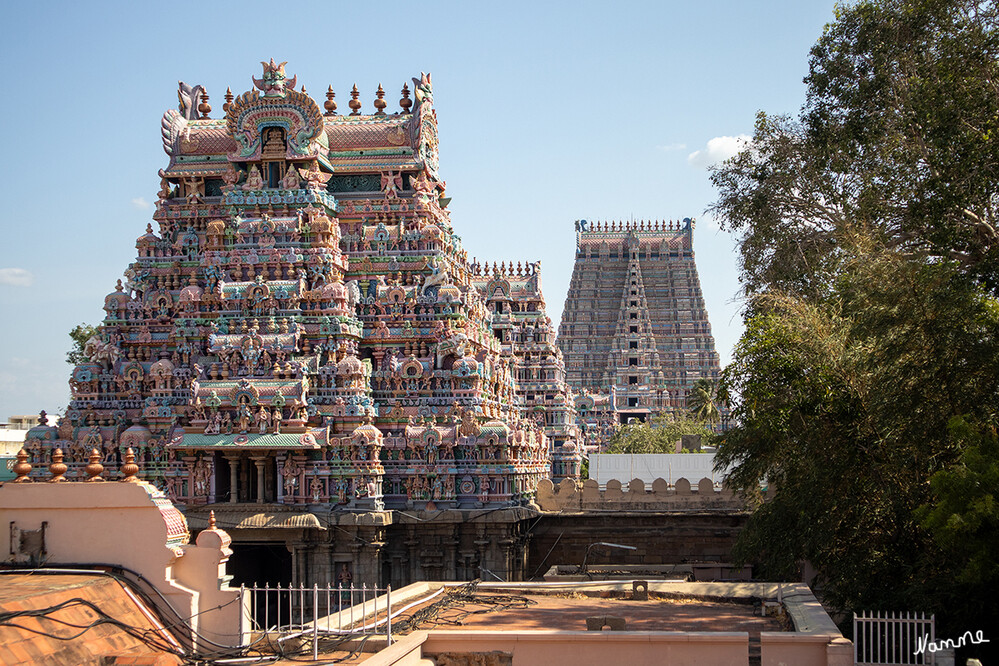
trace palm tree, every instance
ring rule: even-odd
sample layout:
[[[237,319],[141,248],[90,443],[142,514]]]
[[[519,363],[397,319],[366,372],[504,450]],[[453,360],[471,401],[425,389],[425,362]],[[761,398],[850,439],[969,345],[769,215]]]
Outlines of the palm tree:
[[[686,401],[688,411],[692,418],[706,423],[718,423],[721,419],[721,414],[716,402],[716,384],[709,379],[703,378],[696,381],[687,396]]]

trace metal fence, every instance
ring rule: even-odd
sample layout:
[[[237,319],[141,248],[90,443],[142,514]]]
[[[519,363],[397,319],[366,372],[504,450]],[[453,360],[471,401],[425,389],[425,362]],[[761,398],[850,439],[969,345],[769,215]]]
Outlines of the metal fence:
[[[935,641],[935,616],[926,617],[925,613],[863,612],[859,615],[854,613],[853,627],[854,631],[854,661],[856,665],[873,666],[891,666],[917,664],[935,664],[934,654],[927,649],[927,645]]]
[[[391,587],[381,588],[329,586],[297,587],[265,584],[264,586],[241,586],[242,607],[254,639],[271,645],[282,645],[294,639],[311,640],[313,659],[318,659],[319,640],[332,637],[339,639],[367,638],[384,635],[388,644],[392,643],[391,624],[389,620],[392,616]]]

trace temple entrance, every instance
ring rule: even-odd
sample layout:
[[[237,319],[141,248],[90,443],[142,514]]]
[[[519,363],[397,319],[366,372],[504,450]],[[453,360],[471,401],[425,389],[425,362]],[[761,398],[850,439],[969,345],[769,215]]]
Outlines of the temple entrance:
[[[231,586],[260,584],[270,584],[272,587],[279,583],[286,587],[292,580],[292,555],[283,542],[278,544],[270,543],[233,543],[231,547],[234,553],[228,563],[227,573],[232,576]]]
[[[228,562],[227,573],[233,577],[229,585],[236,588],[240,585],[255,586],[269,585],[273,590],[279,584],[286,588],[292,583],[292,554],[284,544],[259,543],[241,544],[232,543],[231,547],[234,553]],[[291,605],[288,592],[265,594],[261,592],[255,592],[253,601],[254,619],[258,626],[273,626],[289,620]]]

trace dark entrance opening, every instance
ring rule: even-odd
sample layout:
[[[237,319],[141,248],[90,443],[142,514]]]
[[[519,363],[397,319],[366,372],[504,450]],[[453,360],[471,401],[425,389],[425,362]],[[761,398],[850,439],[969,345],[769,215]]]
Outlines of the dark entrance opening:
[[[228,572],[232,577],[231,586],[244,585],[261,585],[268,584],[272,587],[279,583],[286,587],[292,580],[292,555],[284,544],[259,543],[241,544],[232,543],[231,547],[234,553],[229,562]]]
[[[215,480],[215,502],[229,502],[231,497],[230,470],[230,462],[218,451],[214,451],[214,458]]]
[[[228,572],[232,577],[231,586],[236,587],[242,585],[261,587],[268,586],[272,590],[269,594],[262,591],[253,592],[253,611],[255,626],[280,626],[288,623],[293,614],[293,599],[289,592],[273,592],[274,588],[280,585],[285,588],[290,586],[292,579],[292,556],[284,544],[234,544],[230,546],[235,551],[229,562]]]

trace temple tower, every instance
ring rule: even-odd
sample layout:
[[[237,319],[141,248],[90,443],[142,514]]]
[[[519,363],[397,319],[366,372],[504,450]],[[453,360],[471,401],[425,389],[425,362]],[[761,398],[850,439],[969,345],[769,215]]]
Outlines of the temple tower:
[[[546,421],[525,408],[522,364],[559,365],[536,275],[520,274],[522,288],[503,307],[524,313],[536,344],[531,356],[498,340],[491,312],[451,221],[439,168],[436,114],[430,75],[413,78],[415,101],[405,85],[397,112],[386,112],[381,86],[371,113],[364,113],[355,86],[346,115],[338,113],[332,89],[321,107],[273,59],[244,94],[226,93],[222,118],[213,119],[204,88],[180,85],[180,108],[166,111],[159,127],[167,157],[153,220],[137,241],[137,257],[104,302],[105,317],[71,378],[72,402],[60,425],[35,428],[26,443],[33,462],[47,460],[50,450],[65,449],[71,474],[79,474],[94,447],[113,471],[126,448],[134,448],[144,476],[182,506],[268,504],[350,511],[516,507],[529,503],[540,480],[551,476],[553,455],[572,450],[572,429],[552,430],[555,447],[546,440]],[[554,394],[569,394],[554,370],[544,368]]]
[[[576,223],[576,259],[557,341],[564,357],[568,382],[578,394],[609,394],[607,410],[619,423],[635,418],[642,420],[657,412],[683,411],[690,387],[700,378],[717,379],[719,372],[719,362],[700,287],[692,246],[693,220],[687,218],[680,222],[646,222]]]

